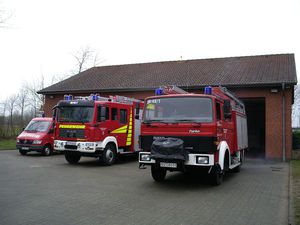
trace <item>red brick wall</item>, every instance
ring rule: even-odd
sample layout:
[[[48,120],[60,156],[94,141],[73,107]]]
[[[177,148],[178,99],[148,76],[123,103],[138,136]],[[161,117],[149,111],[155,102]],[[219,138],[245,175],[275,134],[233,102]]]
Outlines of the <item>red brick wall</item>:
[[[271,93],[270,88],[265,89],[259,88],[247,88],[242,89],[238,89],[234,90],[237,96],[241,98],[265,98],[265,108],[266,132],[265,137],[266,159],[282,159],[282,92],[279,88],[277,93]],[[286,114],[285,124],[286,154],[286,158],[287,160],[291,159],[292,141],[291,114],[292,98],[293,88],[285,90],[285,98],[286,104],[285,108]],[[153,95],[155,91],[146,91],[144,92],[119,92],[103,93],[103,96],[114,95],[120,95],[140,99],[144,99],[145,97]],[[63,99],[63,95],[47,95],[45,101],[45,105],[44,110],[47,116],[51,116],[53,107],[58,101]],[[77,95],[86,96],[91,93],[82,93]]]
[[[236,95],[242,98],[257,98],[261,97],[265,98],[265,109],[266,131],[265,137],[266,157],[268,159],[282,159],[282,96],[282,92],[279,88],[277,93],[271,93],[270,89],[239,89],[235,91]],[[291,113],[292,97],[293,89],[288,89],[284,92],[285,98],[285,138],[286,158],[287,160],[291,159],[292,143]]]

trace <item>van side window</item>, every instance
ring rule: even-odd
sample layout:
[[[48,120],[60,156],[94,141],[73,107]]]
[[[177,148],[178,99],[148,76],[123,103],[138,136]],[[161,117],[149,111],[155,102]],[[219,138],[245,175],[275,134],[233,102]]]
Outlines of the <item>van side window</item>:
[[[127,124],[127,110],[125,109],[120,109],[120,123],[125,124]]]
[[[118,120],[118,117],[117,108],[112,108],[111,111],[112,112],[111,115],[112,115],[111,120]]]
[[[217,102],[216,105],[216,112],[217,120],[221,120],[221,107],[220,103]]]

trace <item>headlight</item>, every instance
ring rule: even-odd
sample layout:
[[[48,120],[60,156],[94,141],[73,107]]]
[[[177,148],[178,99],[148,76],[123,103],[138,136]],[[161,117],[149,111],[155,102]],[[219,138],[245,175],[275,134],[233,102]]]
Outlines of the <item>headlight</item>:
[[[140,160],[143,161],[151,161],[151,159],[150,154],[141,154],[140,156]]]
[[[17,139],[17,143],[20,143],[20,141],[21,140]]]
[[[197,164],[208,164],[209,162],[209,157],[207,156],[197,156],[196,161]]]
[[[42,140],[35,140],[34,139],[33,144],[41,144],[42,142]]]

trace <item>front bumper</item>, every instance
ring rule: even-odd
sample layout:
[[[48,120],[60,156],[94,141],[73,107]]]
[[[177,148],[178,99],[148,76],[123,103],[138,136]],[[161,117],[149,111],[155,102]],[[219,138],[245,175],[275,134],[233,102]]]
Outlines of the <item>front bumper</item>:
[[[188,154],[188,158],[183,164],[187,166],[207,167],[212,166],[215,164],[214,161],[214,155],[212,154]],[[156,160],[151,157],[151,153],[149,152],[140,152],[139,155],[139,164],[142,165],[148,165],[155,164],[156,162]],[[160,161],[166,161],[162,159],[161,159]]]
[[[57,151],[75,151],[85,153],[96,153],[96,151],[103,150],[98,142],[87,142],[69,141],[59,140],[55,140],[54,143],[54,149]]]
[[[43,151],[44,147],[43,145],[32,145],[20,144],[16,144],[16,148],[19,150],[26,151],[30,152],[28,151],[34,151],[39,152]]]

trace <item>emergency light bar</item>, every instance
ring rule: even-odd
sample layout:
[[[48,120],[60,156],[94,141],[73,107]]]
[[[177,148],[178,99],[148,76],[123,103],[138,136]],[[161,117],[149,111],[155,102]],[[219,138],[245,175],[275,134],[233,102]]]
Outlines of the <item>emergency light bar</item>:
[[[64,100],[69,101],[73,100],[73,95],[64,95]]]

